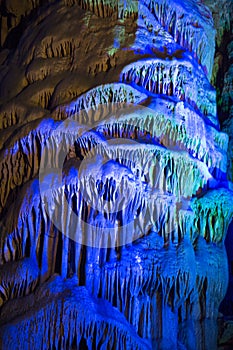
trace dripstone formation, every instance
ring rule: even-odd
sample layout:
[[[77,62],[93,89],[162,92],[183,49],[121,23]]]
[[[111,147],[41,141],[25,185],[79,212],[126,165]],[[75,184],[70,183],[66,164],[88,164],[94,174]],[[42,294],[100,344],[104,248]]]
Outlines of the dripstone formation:
[[[0,350],[22,349],[45,350],[69,349],[213,350],[217,348],[219,306],[228,288],[228,262],[224,242],[233,216],[231,172],[231,151],[228,147],[229,136],[221,130],[217,113],[216,90],[211,84],[216,75],[214,61],[216,33],[211,11],[202,1],[154,0],[126,1],[90,0],[63,0],[43,2],[25,2],[17,7],[13,0],[2,2],[0,70],[1,87],[0,96],[0,188]],[[230,96],[230,73],[225,75],[225,96]]]

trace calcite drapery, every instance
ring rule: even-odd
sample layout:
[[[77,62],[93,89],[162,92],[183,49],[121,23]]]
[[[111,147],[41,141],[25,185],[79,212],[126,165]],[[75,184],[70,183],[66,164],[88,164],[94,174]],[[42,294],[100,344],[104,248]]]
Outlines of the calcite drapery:
[[[209,82],[213,65],[214,45],[214,30],[210,11],[200,2],[189,0],[183,2],[158,0],[154,1],[117,2],[97,1],[95,7],[91,1],[60,1],[43,7],[24,32],[15,51],[7,57],[1,68],[1,118],[1,187],[0,210],[1,216],[0,263],[1,345],[3,349],[23,348],[44,349],[215,349],[217,345],[217,310],[227,288],[227,264],[224,241],[228,225],[233,215],[232,196],[226,176],[227,166],[227,136],[219,130],[214,89]],[[62,164],[63,176],[59,185],[46,183]],[[72,219],[74,214],[80,219],[75,227]],[[34,341],[40,328],[40,341]],[[64,149],[68,155],[63,159]]]

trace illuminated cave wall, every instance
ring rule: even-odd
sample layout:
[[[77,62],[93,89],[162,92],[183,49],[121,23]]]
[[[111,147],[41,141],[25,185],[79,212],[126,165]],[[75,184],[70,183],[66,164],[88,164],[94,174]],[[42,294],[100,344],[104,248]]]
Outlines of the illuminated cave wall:
[[[232,196],[232,112],[231,68],[232,58],[230,2],[224,0],[222,10],[219,4],[193,0],[95,1],[86,0],[40,1],[21,2],[6,0],[1,2],[1,98],[0,121],[1,125],[0,259],[0,350],[21,349],[94,349],[217,350],[218,328],[219,307],[228,289],[228,259],[231,249],[223,244],[233,215]],[[227,63],[221,50],[230,54]]]

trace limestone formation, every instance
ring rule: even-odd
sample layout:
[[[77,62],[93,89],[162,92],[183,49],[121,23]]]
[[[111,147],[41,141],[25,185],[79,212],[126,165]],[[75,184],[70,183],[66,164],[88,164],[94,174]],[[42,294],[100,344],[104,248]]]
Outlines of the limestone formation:
[[[215,87],[210,84],[217,78],[215,52],[215,29],[210,9],[202,1],[154,0],[149,1],[69,0],[38,2],[25,0],[21,6],[15,1],[4,1],[2,5],[1,41],[0,140],[0,349],[94,349],[217,350],[218,326],[217,322],[219,306],[225,295],[228,284],[228,264],[224,242],[233,216],[232,191],[232,142],[232,119],[226,119],[223,132],[218,118]],[[231,67],[229,67],[223,90],[223,105],[231,109]],[[14,35],[14,29],[20,33],[18,40]],[[9,20],[13,18],[13,28],[9,27]]]

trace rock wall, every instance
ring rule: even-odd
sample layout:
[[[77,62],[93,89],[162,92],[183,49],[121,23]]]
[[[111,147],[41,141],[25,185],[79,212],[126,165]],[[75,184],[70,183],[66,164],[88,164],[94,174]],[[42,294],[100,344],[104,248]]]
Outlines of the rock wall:
[[[181,1],[67,1],[24,3],[19,12],[12,2],[4,2],[2,16],[7,18],[13,14],[16,19],[15,26],[25,17],[28,21],[13,49],[6,45],[11,33],[4,32],[5,47],[2,51],[0,109],[1,134],[0,199],[0,349],[21,349],[173,349],[202,350],[217,349],[218,326],[217,321],[219,306],[227,290],[228,278],[228,266],[224,241],[233,216],[232,197],[232,184],[227,176],[229,156],[228,135],[221,131],[217,114],[216,91],[210,82],[214,66],[215,32],[211,11],[200,1],[189,0]]]

